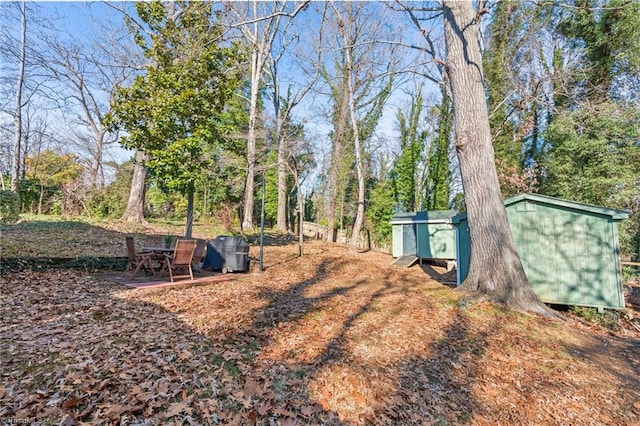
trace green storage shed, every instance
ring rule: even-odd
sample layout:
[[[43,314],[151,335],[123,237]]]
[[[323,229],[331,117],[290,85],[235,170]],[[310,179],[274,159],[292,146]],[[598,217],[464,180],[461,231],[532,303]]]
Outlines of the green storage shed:
[[[504,200],[510,226],[516,246],[531,287],[544,303],[620,309],[624,308],[617,225],[618,221],[628,218],[629,214],[625,211],[589,205],[542,195],[525,193]],[[469,232],[466,215],[462,214],[453,218],[457,230],[458,274],[458,286],[466,278],[469,266],[470,250]]]
[[[457,214],[453,209],[444,211],[408,212],[395,214],[390,221],[392,228],[392,255],[402,263],[401,259],[406,259],[414,262],[420,259],[456,259],[456,233],[451,219]]]

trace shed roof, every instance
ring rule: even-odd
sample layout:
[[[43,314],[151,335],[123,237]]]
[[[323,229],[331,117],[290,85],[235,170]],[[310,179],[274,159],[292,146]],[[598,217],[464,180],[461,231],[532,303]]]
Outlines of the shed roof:
[[[620,220],[629,218],[629,212],[624,210],[615,209],[592,205],[577,202],[538,194],[526,193],[522,193],[504,200],[504,205],[508,206],[525,200],[547,205],[566,208],[572,210],[580,212],[587,212],[603,216],[609,217],[613,220]],[[456,216],[452,220],[455,224],[466,218],[466,212]]]
[[[592,205],[577,202],[538,194],[526,193],[522,193],[504,200],[505,207],[523,200],[528,200],[537,202],[543,204],[567,208],[572,210],[588,212],[604,216],[608,216],[615,220],[627,219],[629,216],[629,212],[624,210],[615,209]]]
[[[456,215],[456,210],[444,210],[440,211],[407,212],[398,213],[391,218],[390,223],[393,224],[402,224],[425,223],[451,223],[451,219]]]

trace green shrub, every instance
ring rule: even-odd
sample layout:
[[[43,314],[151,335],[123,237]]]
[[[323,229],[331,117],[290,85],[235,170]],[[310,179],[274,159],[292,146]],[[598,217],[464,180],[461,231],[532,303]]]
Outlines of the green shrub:
[[[616,311],[606,309],[603,313],[599,313],[597,308],[589,307],[574,306],[570,309],[578,316],[581,317],[590,322],[598,324],[609,329],[615,330],[619,326],[620,316],[618,312]]]
[[[20,199],[19,195],[15,192],[11,191],[0,191],[0,223],[14,223],[19,220],[20,208]]]
[[[109,163],[109,166],[115,168],[115,180],[101,190],[90,191],[86,205],[92,216],[98,218],[118,218],[122,216],[126,209],[130,191],[134,165],[132,161],[128,161],[120,165],[113,163]]]
[[[127,200],[118,194],[111,190],[110,186],[101,191],[90,192],[87,199],[86,205],[92,216],[98,218],[117,218],[122,216],[125,210]]]
[[[18,193],[21,203],[21,210],[25,213],[38,213],[38,207],[40,199],[40,193],[41,189],[39,184],[34,179],[22,179],[18,185]],[[43,188],[44,191],[43,196],[43,205],[48,205],[52,192],[49,188]]]

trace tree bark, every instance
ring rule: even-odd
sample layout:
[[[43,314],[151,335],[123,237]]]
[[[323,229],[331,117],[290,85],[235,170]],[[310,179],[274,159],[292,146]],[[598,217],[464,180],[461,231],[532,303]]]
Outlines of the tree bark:
[[[146,224],[147,222],[144,216],[144,205],[146,189],[145,183],[146,179],[147,171],[143,164],[147,157],[142,151],[136,151],[134,170],[127,207],[122,217],[124,221]]]
[[[337,114],[335,132],[333,138],[333,145],[329,175],[329,185],[328,208],[326,213],[328,222],[327,227],[327,242],[335,242],[335,223],[338,200],[338,190],[344,145],[345,129],[347,125],[348,107],[348,98],[343,90],[340,100],[339,110],[335,112]]]
[[[303,231],[304,211],[304,198],[302,194],[301,185],[298,172],[296,167],[293,171],[293,176],[297,191],[298,225],[298,255],[303,256],[304,235]]]
[[[187,197],[187,206],[186,213],[187,217],[186,220],[185,239],[191,239],[192,235],[193,222],[194,206],[194,190],[189,190]]]
[[[274,63],[271,68],[273,83],[273,102],[275,118],[275,132],[278,143],[277,166],[277,211],[276,226],[279,231],[283,232],[287,232],[286,207],[287,207],[286,198],[286,140],[284,128],[286,117],[281,110],[279,85],[277,69]],[[289,110],[289,105],[287,105],[287,114]]]
[[[286,138],[281,134],[278,149],[278,164],[277,171],[278,175],[277,188],[278,193],[277,216],[277,221],[276,226],[279,231],[284,232],[288,231],[287,222],[287,197],[286,168],[285,161],[286,163]]]
[[[256,126],[258,110],[258,95],[261,76],[260,75],[264,62],[261,52],[254,50],[252,53],[251,68],[252,66],[251,77],[250,99],[247,140],[247,172],[244,197],[244,204],[242,228],[243,231],[253,231],[254,227],[253,217],[254,203],[254,185],[255,173],[256,151]]]
[[[98,189],[102,190],[104,187],[104,177],[103,160],[104,140],[106,133],[106,131],[103,127],[98,130],[96,128],[96,151],[95,151],[91,173],[91,189]]]
[[[351,239],[349,243],[349,251],[353,253],[357,252],[357,246],[359,235],[364,221],[365,205],[365,180],[363,167],[362,152],[355,102],[355,92],[353,80],[353,59],[351,50],[351,46],[346,48],[347,66],[347,79],[348,93],[347,93],[351,123],[353,133],[356,167],[358,183],[358,203],[352,233]]]
[[[459,161],[470,233],[471,251],[469,274],[459,289],[478,292],[489,300],[504,303],[516,310],[552,315],[552,311],[541,303],[530,287],[514,243],[500,191],[491,138],[483,81],[482,60],[478,38],[479,23],[471,1],[451,1],[443,1],[448,73],[451,85],[455,120],[456,148]]]
[[[18,73],[16,87],[16,94],[14,120],[14,126],[15,132],[14,136],[13,157],[11,188],[12,191],[17,192],[20,179],[21,161],[22,122],[22,96],[24,81],[26,54],[26,29],[27,25],[26,16],[26,7],[24,2],[19,3],[21,15],[21,29],[20,56]]]

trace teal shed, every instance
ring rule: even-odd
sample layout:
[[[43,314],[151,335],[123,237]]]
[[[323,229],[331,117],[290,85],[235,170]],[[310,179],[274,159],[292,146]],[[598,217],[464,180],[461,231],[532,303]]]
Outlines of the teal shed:
[[[584,204],[542,195],[525,193],[504,200],[510,226],[518,252],[531,287],[544,303],[618,309],[625,308],[620,265],[617,223],[627,218],[629,212]],[[466,215],[462,214],[453,218],[457,231],[457,265],[458,285],[467,277],[470,257],[469,232]]]
[[[454,210],[445,210],[443,211],[409,212],[395,214],[390,221],[392,228],[392,254],[394,258],[433,259],[456,259],[456,232],[451,219],[457,214]]]

